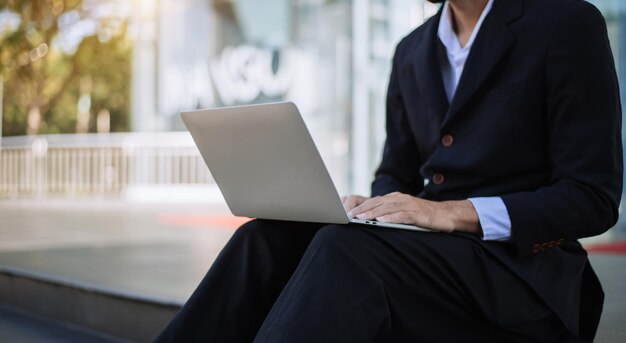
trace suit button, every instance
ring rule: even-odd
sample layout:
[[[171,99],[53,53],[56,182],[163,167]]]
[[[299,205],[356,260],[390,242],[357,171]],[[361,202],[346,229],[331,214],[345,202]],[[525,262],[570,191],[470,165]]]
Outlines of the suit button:
[[[432,178],[433,183],[436,185],[441,185],[445,180],[445,178],[443,174],[439,173],[435,173]]]
[[[541,251],[541,246],[539,244],[535,244],[532,249],[533,253],[537,253]]]
[[[454,143],[454,139],[452,135],[448,134],[444,135],[443,135],[441,139],[441,144],[445,147],[450,147]]]

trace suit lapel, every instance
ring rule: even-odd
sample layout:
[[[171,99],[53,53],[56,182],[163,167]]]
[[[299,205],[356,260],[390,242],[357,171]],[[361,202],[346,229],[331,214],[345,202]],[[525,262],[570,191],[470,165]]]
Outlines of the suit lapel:
[[[443,121],[444,116],[448,110],[449,105],[445,92],[442,79],[438,53],[441,45],[437,36],[437,30],[441,13],[441,9],[438,14],[430,21],[426,24],[424,35],[417,41],[412,49],[413,53],[409,56],[413,71],[419,90],[422,95],[422,99],[427,102],[428,114],[440,123]]]
[[[476,93],[489,75],[513,44],[515,39],[507,24],[522,15],[522,0],[495,0],[492,10],[486,17],[473,45],[469,55],[462,75],[454,97],[446,114],[443,122],[442,127],[452,120],[460,111],[463,107]]]

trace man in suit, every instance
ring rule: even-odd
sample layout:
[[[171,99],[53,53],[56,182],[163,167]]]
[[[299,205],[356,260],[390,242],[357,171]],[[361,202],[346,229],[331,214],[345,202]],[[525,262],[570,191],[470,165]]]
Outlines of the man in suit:
[[[600,234],[617,222],[622,183],[621,113],[617,80],[603,18],[594,6],[580,0],[448,0],[439,13],[402,40],[396,49],[387,98],[387,136],[382,161],[374,180],[371,198],[352,196],[344,198],[344,205],[352,216],[429,227],[442,233],[429,233],[361,227],[254,220],[236,232],[186,305],[160,336],[157,341],[266,342],[517,342],[592,341],[602,311],[603,291],[577,239]]]

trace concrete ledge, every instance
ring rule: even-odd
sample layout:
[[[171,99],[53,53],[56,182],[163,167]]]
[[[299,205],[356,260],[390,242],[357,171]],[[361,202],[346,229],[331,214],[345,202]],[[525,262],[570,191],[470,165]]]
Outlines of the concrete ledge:
[[[171,319],[180,308],[182,304],[164,299],[152,298],[136,294],[98,287],[39,273],[35,273],[15,268],[0,266],[0,303],[44,318],[76,325],[123,339],[138,342],[151,342]]]
[[[99,286],[48,274],[28,271],[20,268],[0,266],[0,304],[40,317],[81,327],[125,340],[139,342],[151,342],[165,326],[182,306],[182,302]],[[626,258],[619,256],[592,254],[590,259],[602,282],[606,295],[603,314],[595,343],[611,343],[626,342],[626,331],[623,326],[626,315]]]
[[[596,343],[621,343],[626,342],[626,329],[624,325],[626,321],[626,256],[620,255],[590,254],[590,261],[600,279],[605,292],[605,296],[603,312],[595,340]]]
[[[0,305],[0,342],[45,342],[82,343],[86,342],[93,343],[127,343],[130,341],[125,340],[75,325],[39,317],[27,312],[22,311],[11,307]]]

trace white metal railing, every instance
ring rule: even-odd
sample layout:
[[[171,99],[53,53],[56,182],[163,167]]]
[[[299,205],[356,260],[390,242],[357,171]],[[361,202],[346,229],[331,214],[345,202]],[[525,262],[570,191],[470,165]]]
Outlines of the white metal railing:
[[[130,186],[160,186],[213,184],[213,180],[189,134],[185,132],[165,132],[159,133],[82,134],[78,135],[54,135],[31,137],[4,137],[0,151],[0,197],[31,197],[122,194]]]

